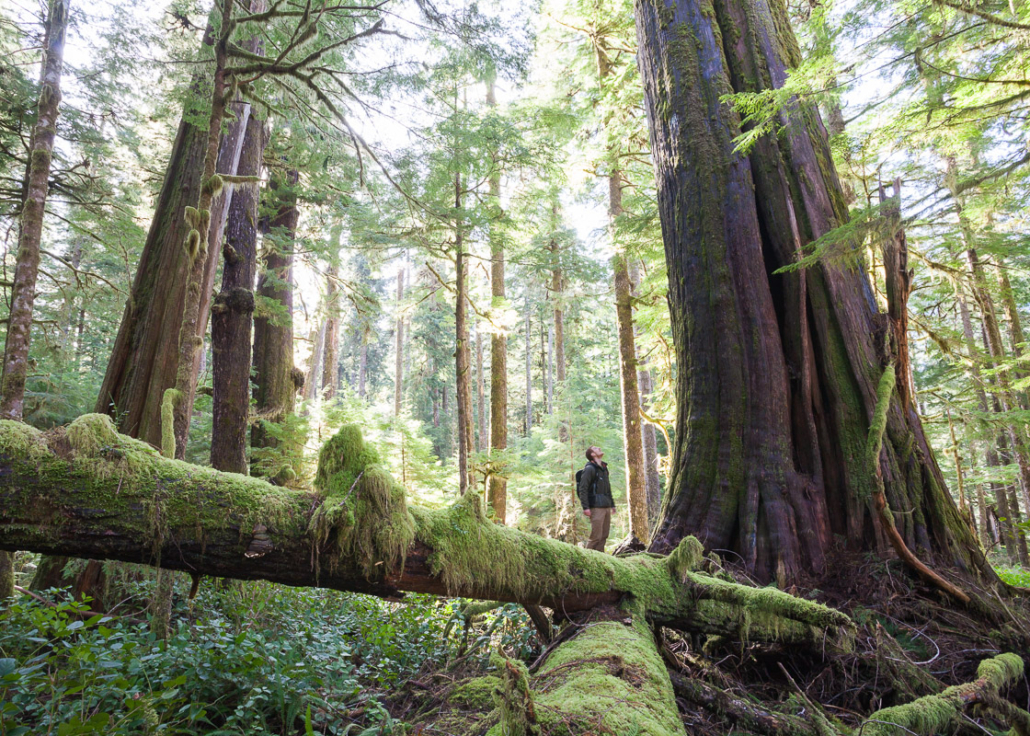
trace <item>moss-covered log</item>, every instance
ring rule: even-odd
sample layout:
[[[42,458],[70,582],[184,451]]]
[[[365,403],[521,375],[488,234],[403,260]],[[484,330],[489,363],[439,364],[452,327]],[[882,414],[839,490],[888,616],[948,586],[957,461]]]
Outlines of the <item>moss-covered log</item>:
[[[1030,733],[1030,719],[1024,711],[999,698],[999,691],[1019,680],[1023,676],[1024,662],[1017,654],[1007,653],[982,661],[978,668],[976,681],[950,687],[938,694],[924,697],[903,705],[886,708],[872,714],[863,725],[861,731],[866,736],[893,736],[903,734],[915,734],[919,736],[930,736],[954,731],[953,723],[966,709],[976,705],[983,705],[992,710],[1012,727],[1011,735]]]
[[[632,604],[654,624],[754,641],[780,641],[831,650],[849,650],[854,632],[850,619],[836,611],[773,589],[743,586],[696,571],[703,557],[696,541],[688,538],[668,557],[649,554],[617,558],[489,523],[474,493],[444,511],[408,506],[404,491],[382,467],[356,427],[346,427],[322,448],[314,492],[290,490],[255,479],[165,459],[148,445],[116,433],[109,417],[87,414],[66,427],[44,433],[17,422],[0,422],[0,548],[153,564],[203,575],[266,580],[297,586],[317,586],[393,597],[409,591],[539,604],[567,614],[605,604]]]

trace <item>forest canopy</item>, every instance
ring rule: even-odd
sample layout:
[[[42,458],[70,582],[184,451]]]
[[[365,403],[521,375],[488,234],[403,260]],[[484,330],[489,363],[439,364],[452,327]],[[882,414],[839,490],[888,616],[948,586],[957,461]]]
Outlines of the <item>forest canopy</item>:
[[[170,3],[53,1],[0,4],[0,313],[4,345],[0,392],[0,736],[31,734],[814,734],[1029,734],[1030,369],[1023,323],[1030,306],[1027,122],[1029,8],[1017,0],[595,0],[485,1],[176,0]]]

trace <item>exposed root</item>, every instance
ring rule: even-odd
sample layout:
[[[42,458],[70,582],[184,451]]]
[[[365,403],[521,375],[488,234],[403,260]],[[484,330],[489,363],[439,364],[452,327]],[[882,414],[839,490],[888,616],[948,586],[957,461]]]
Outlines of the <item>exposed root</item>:
[[[880,460],[883,436],[886,426],[891,397],[895,387],[896,377],[893,365],[888,365],[885,370],[878,385],[876,405],[873,418],[870,424],[867,446],[867,460],[876,481],[872,501],[882,523],[885,532],[895,552],[924,580],[965,604],[969,604],[971,600],[967,593],[932,570],[909,549],[897,529],[886,499]]]

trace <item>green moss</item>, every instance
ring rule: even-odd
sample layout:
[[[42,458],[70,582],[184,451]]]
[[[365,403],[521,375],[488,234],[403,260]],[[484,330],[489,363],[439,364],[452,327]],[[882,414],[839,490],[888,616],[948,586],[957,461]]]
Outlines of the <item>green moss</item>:
[[[415,535],[415,522],[408,510],[405,491],[378,463],[379,457],[375,451],[365,445],[359,428],[355,424],[344,427],[324,445],[320,452],[315,484],[323,499],[312,515],[308,530],[313,542],[317,560],[324,558],[330,569],[335,569],[344,559],[357,563],[370,577],[380,565],[390,570],[403,561]]]
[[[453,705],[476,709],[489,710],[495,706],[495,695],[501,687],[502,683],[500,676],[489,675],[469,680],[459,685],[453,689],[448,697],[448,702]]]
[[[67,427],[66,434],[69,442],[75,451],[90,457],[100,456],[102,450],[120,445],[120,437],[111,418],[103,414],[87,414],[77,418]]]
[[[640,615],[627,613],[628,624],[615,621],[589,625],[580,634],[554,651],[532,680],[533,696],[537,718],[544,732],[550,734],[638,734],[642,736],[668,736],[685,734],[665,666],[658,652],[649,625]]]
[[[877,387],[877,401],[869,428],[867,443],[866,459],[871,473],[875,475],[879,462],[884,432],[887,422],[887,416],[896,382],[896,374],[893,364],[889,364],[884,370]]]
[[[164,391],[161,407],[161,420],[162,454],[168,458],[174,458],[176,451],[176,442],[174,428],[174,413],[176,404],[181,400],[182,394],[174,388],[169,388]]]
[[[494,700],[497,705],[499,723],[488,733],[506,736],[527,736],[540,733],[537,709],[534,703],[534,695],[530,687],[528,670],[524,662],[496,655],[491,662],[501,671],[500,684],[494,691]]]
[[[1008,653],[982,661],[978,668],[978,678],[975,682],[949,687],[939,694],[927,696],[906,704],[883,709],[872,714],[861,730],[867,736],[892,736],[905,733],[929,736],[949,730],[950,724],[974,698],[989,704],[1001,689],[1022,676],[1024,667],[1023,660],[1015,654]]]
[[[689,536],[682,539],[678,545],[669,555],[667,559],[667,565],[673,578],[681,582],[687,580],[687,573],[695,571],[700,565],[704,558],[704,547],[695,537]]]

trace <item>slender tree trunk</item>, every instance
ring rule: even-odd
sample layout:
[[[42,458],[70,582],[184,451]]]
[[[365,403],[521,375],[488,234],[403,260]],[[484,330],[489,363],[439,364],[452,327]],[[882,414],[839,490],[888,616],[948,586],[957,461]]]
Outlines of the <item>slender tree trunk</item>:
[[[25,384],[27,376],[37,276],[49,178],[61,98],[61,80],[65,39],[69,18],[70,0],[50,0],[40,92],[36,110],[37,118],[31,132],[28,163],[10,305],[0,387],[0,419],[20,421],[23,417]],[[0,552],[0,600],[13,595],[14,574],[12,553]]]
[[[552,205],[552,231],[556,233],[552,238],[549,247],[551,254],[551,282],[550,286],[553,309],[553,323],[555,354],[555,389],[557,405],[562,403],[566,378],[566,365],[564,331],[564,288],[565,282],[561,256],[560,244],[556,234],[559,222],[558,213],[558,205],[556,201]],[[563,421],[559,426],[559,441],[565,443],[569,441],[569,424]]]
[[[269,188],[274,214],[267,224],[267,233],[264,238],[263,267],[258,281],[257,294],[275,307],[271,314],[254,317],[253,365],[254,369],[253,393],[258,421],[251,427],[251,447],[256,448],[276,448],[280,443],[267,428],[267,423],[282,423],[294,410],[296,393],[304,381],[294,365],[293,344],[293,299],[292,266],[293,244],[299,217],[295,187],[298,181],[298,173],[292,169],[281,179],[273,179]],[[272,476],[273,481],[281,483],[286,479],[281,470]]]
[[[322,371],[323,357],[327,326],[327,321],[317,321],[310,331],[310,340],[312,344],[312,351],[310,356],[304,389],[304,396],[306,401],[313,401],[319,396],[320,382],[320,376]]]
[[[645,471],[645,483],[649,529],[653,529],[657,521],[660,508],[660,476],[658,464],[657,435],[654,424],[644,421],[642,425],[642,431]],[[644,413],[650,411],[650,398],[653,392],[653,378],[645,360],[638,360],[638,383],[640,391],[641,418],[644,419]],[[630,265],[630,278],[633,293],[635,297],[640,284],[639,261],[633,261]],[[639,328],[635,328],[635,332],[639,338]]]
[[[553,413],[554,407],[554,323],[548,324],[547,333],[546,368],[546,397],[548,414]]]
[[[326,400],[335,397],[339,383],[339,341],[341,304],[339,282],[338,284],[340,249],[342,234],[342,226],[333,227],[330,260],[326,282],[326,319],[323,368],[321,379],[321,385]]]
[[[403,338],[404,324],[401,308],[401,303],[404,297],[404,270],[399,268],[397,276],[397,308],[395,344],[395,371],[394,394],[394,416],[399,417],[401,412],[403,392],[403,348],[404,342]]]
[[[471,374],[467,297],[468,281],[464,237],[464,226],[461,220],[462,202],[461,175],[455,173],[454,184],[456,216],[455,233],[456,286],[455,291],[455,327],[456,331],[455,352],[458,449],[459,494],[464,495],[470,488],[470,470],[473,432]]]
[[[50,0],[47,24],[40,93],[36,108],[37,117],[31,131],[23,204],[19,225],[19,235],[0,385],[0,419],[21,421],[23,415],[25,390],[42,233],[48,193],[48,184],[61,100],[61,82],[66,31],[69,22],[70,0]],[[0,567],[10,562],[3,562],[4,556],[0,554]]]
[[[213,302],[211,331],[213,364],[213,416],[211,463],[215,469],[244,474],[248,471],[246,453],[251,391],[250,380],[254,304],[254,291],[257,261],[259,187],[258,183],[234,184],[223,241],[223,270],[221,287]],[[237,171],[240,176],[260,176],[266,137],[265,124],[252,114],[248,119]]]
[[[363,330],[361,337],[361,341],[359,357],[359,370],[357,390],[359,398],[366,399],[366,389],[368,358],[368,350],[369,330]]]
[[[502,452],[507,448],[508,418],[507,334],[502,330],[494,330],[491,334],[490,359],[490,438],[491,456],[495,451]],[[496,314],[506,305],[504,245],[499,226],[501,183],[500,172],[495,155],[489,181],[489,200],[494,210],[490,225],[489,236],[491,259],[491,285],[492,309]],[[493,465],[489,480],[488,496],[496,523],[506,523],[507,481],[505,474],[496,472],[497,468]],[[487,105],[491,107],[496,105],[494,82],[492,78],[487,85]]]
[[[971,318],[967,304],[961,292],[956,288],[955,294],[958,305],[964,340],[969,357],[967,372],[972,381],[977,396],[980,412],[985,416],[992,412],[985,389],[984,381],[979,366],[979,355],[973,331]],[[1008,511],[1008,501],[1002,486],[995,481],[991,481],[991,490],[998,508],[1000,519],[1000,534],[1002,542],[1012,562],[1017,559],[1017,551],[1013,529]],[[1000,464],[996,447],[999,439],[994,430],[990,429],[991,438],[985,445],[985,460],[988,468],[997,468]]]
[[[1012,352],[1014,357],[1021,362],[1024,357],[1026,340],[1023,332],[1019,310],[1014,297],[1006,266],[1002,260],[996,256],[996,264],[995,268],[999,286],[999,292],[1009,328],[1009,333]],[[1030,409],[1030,393],[1025,389],[1017,392],[1016,399],[1021,409],[1025,410]],[[1021,380],[1027,378],[1027,370],[1021,364],[1013,372],[1016,377]]]
[[[804,270],[777,275],[778,269],[796,262],[799,250],[849,219],[819,113],[809,101],[791,99],[778,116],[778,134],[760,137],[746,157],[735,149],[742,122],[722,96],[733,91],[760,92],[780,87],[801,56],[783,4],[756,0],[715,0],[705,7],[668,0],[637,0],[638,61],[643,79],[669,274],[669,299],[678,370],[677,434],[666,501],[650,548],[666,552],[687,534],[697,534],[708,549],[734,549],[757,576],[785,585],[811,573],[824,574],[835,534],[853,549],[882,548],[888,533],[881,514],[869,504],[882,477],[882,499],[899,513],[897,532],[908,549],[925,550],[991,581],[997,580],[949,495],[915,410],[896,393],[880,398],[883,374],[897,358],[878,350],[887,322],[877,309],[863,269],[820,262]],[[883,445],[868,445],[870,425],[884,416]]]
[[[526,394],[525,411],[525,433],[527,437],[531,436],[533,420],[532,385],[531,360],[532,349],[531,346],[531,337],[532,333],[531,324],[530,304],[528,292],[527,293],[525,303],[525,390]]]
[[[476,399],[478,411],[477,436],[475,446],[477,452],[484,452],[488,445],[488,409],[486,405],[485,397],[484,356],[482,334],[477,323],[476,336]]]
[[[647,497],[645,461],[640,416],[640,399],[633,318],[632,287],[626,253],[616,245],[616,254],[613,259],[620,369],[621,402],[622,406],[626,483],[631,536],[645,543],[650,539],[650,530]],[[613,243],[616,239],[615,219],[623,213],[621,177],[617,171],[609,175],[609,227]]]

